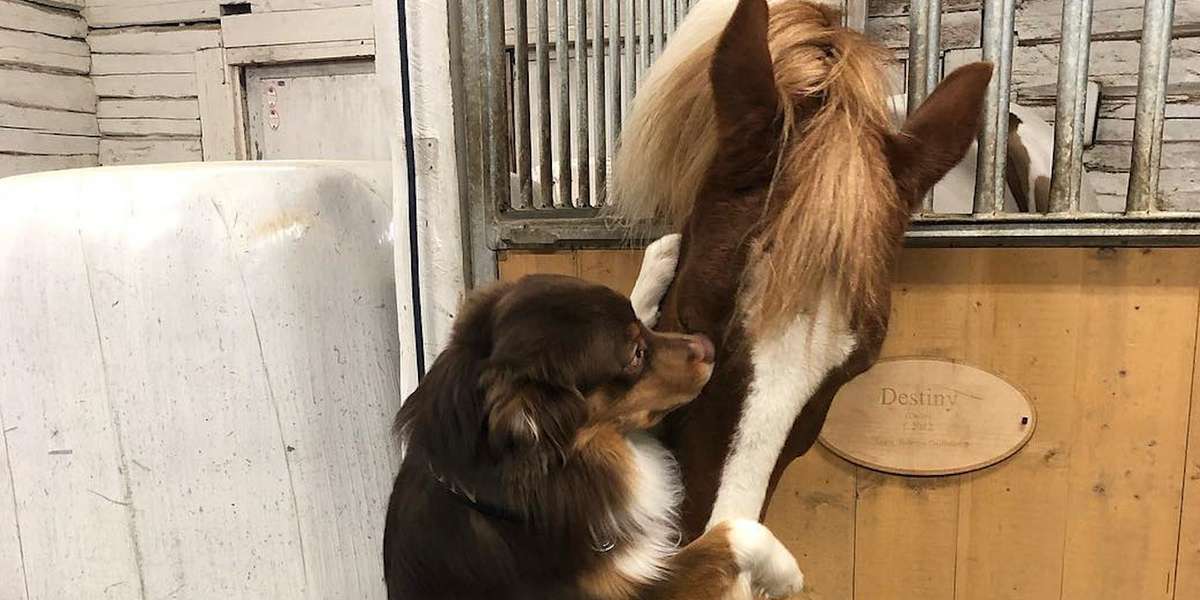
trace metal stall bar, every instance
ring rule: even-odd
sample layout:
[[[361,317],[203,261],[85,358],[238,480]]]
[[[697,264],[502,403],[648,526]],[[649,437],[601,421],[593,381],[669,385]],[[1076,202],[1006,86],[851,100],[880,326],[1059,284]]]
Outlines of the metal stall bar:
[[[572,182],[571,145],[570,61],[569,18],[567,8],[568,0],[556,0],[557,27],[556,46],[556,57],[558,80],[558,119],[559,123],[557,144],[558,172],[558,204],[567,208],[573,205]]]
[[[653,40],[651,11],[651,0],[641,0],[641,28],[639,54],[640,59],[639,66],[641,72],[644,73],[648,68],[651,60],[652,38]]]
[[[619,135],[623,112],[622,92],[621,41],[622,0],[610,0],[609,27],[608,31],[610,52],[609,59],[609,78],[611,93],[611,103],[612,111],[608,122],[612,128],[614,142]]]
[[[482,28],[484,36],[483,58],[487,68],[483,78],[488,109],[483,114],[485,138],[485,150],[488,162],[485,171],[488,182],[485,188],[497,212],[506,212],[511,206],[510,183],[510,173],[508,84],[507,79],[508,67],[504,41],[504,11],[503,0],[487,0],[482,6]]]
[[[915,0],[910,4],[909,25],[909,41],[907,111],[911,115],[937,84],[940,54],[941,0]],[[933,213],[933,194],[927,194],[923,200],[923,213]]]
[[[537,15],[536,61],[538,76],[539,128],[539,195],[537,201],[537,208],[553,207],[553,193],[552,144],[549,51],[549,11],[548,0],[538,0]]]
[[[664,19],[665,27],[669,33],[673,34],[678,26],[679,15],[677,11],[677,4],[678,0],[664,0]]]
[[[1159,210],[1158,197],[1166,90],[1168,79],[1174,0],[1146,0],[1144,5],[1143,30],[1140,52],[1138,89],[1126,212],[1151,212]]]
[[[514,27],[516,35],[514,52],[515,72],[514,82],[515,138],[516,167],[518,186],[518,208],[527,209],[532,205],[532,171],[530,102],[528,23],[528,0],[515,0],[515,20]]]
[[[667,0],[654,0],[654,10],[652,11],[654,16],[654,38],[655,42],[654,51],[654,55],[656,58],[661,56],[666,40],[668,31],[666,26],[665,9],[665,4]]]
[[[592,45],[595,68],[594,108],[596,125],[595,155],[593,181],[595,196],[592,206],[600,206],[604,204],[607,186],[606,179],[607,143],[606,108],[605,17],[605,0],[594,0],[593,11],[593,36]]]
[[[624,90],[622,102],[624,110],[627,114],[631,103],[636,92],[637,76],[637,64],[636,60],[637,46],[637,0],[625,0],[625,23],[623,56],[624,60]]]
[[[984,102],[984,116],[978,146],[977,176],[974,203],[974,214],[1003,213],[1005,196],[1004,192],[1007,145],[1007,132],[1014,32],[1015,0],[987,0],[984,8],[983,25],[983,59],[995,65],[995,72],[990,82]]]
[[[1056,113],[1054,132],[1054,154],[1050,193],[1050,212],[1078,212],[1083,168],[1083,151],[1092,12],[1092,0],[1065,0],[1062,14]]]
[[[589,143],[590,129],[589,106],[589,95],[588,40],[587,0],[576,0],[575,6],[576,14],[576,30],[575,49],[577,69],[576,115],[576,150],[578,189],[577,207],[591,207],[591,196],[589,182],[590,172]]]
[[[845,0],[844,5],[844,23],[846,27],[865,33],[868,14],[868,5],[867,0]],[[910,11],[910,20],[912,15]]]

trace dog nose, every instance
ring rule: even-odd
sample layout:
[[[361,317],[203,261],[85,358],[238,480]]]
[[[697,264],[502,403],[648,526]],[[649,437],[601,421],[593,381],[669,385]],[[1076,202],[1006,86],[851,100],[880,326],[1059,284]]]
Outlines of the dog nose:
[[[692,335],[688,343],[689,359],[709,364],[715,362],[715,347],[709,338],[703,335]]]

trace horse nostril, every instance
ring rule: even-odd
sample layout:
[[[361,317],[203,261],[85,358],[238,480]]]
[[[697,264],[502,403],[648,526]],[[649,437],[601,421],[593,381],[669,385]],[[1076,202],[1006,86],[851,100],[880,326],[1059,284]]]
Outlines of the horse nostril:
[[[715,348],[712,342],[706,336],[700,335],[693,335],[688,343],[689,359],[702,362],[707,364],[715,361]]]

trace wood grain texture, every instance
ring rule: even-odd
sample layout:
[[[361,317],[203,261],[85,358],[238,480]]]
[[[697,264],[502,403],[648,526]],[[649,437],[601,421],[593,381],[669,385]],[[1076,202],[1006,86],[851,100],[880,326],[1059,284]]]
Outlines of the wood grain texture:
[[[25,154],[0,154],[0,177],[4,177],[46,171],[96,166],[100,163],[96,154],[69,156],[29,155]]]
[[[89,73],[90,51],[86,43],[81,40],[59,38],[38,33],[0,29],[0,64],[7,64],[19,66],[34,70],[80,74]]]
[[[50,8],[21,0],[0,0],[0,28],[31,32],[43,33],[62,38],[82,38],[86,36],[89,26],[78,13]]]
[[[118,5],[90,5],[84,9],[82,13],[92,28],[106,28],[137,25],[188,23],[204,21],[217,21],[220,17],[220,3],[216,0],[197,0],[166,2],[148,0],[140,4]]]
[[[200,115],[197,100],[189,98],[181,99],[100,99],[97,105],[97,117],[102,119],[107,118],[151,118],[192,120],[199,119]]]
[[[195,25],[188,27],[135,27],[105,30],[92,30],[87,37],[87,41],[93,53],[158,54],[189,54],[199,49],[217,47],[221,45],[221,33],[219,28],[213,25]]]
[[[237,47],[336,41],[373,39],[373,12],[370,6],[353,6],[347,7],[302,11],[293,11],[225,16],[221,20],[222,34],[225,48]]]
[[[202,130],[196,133],[201,134],[204,160],[234,160],[238,158],[238,133],[234,114],[239,110],[233,85],[228,80],[232,77],[226,64],[223,48],[199,50],[194,57],[195,80],[198,88],[198,105],[201,115],[201,119],[198,124]]]
[[[1183,600],[1200,597],[1200,512],[1193,507],[1200,506],[1200,370],[1194,366],[1189,425],[1189,431],[1183,475],[1184,486],[1182,498],[1183,512],[1180,523],[1180,535],[1176,568],[1176,584],[1174,600]],[[1200,363],[1200,347],[1198,347],[1195,359],[1196,363]],[[1200,339],[1200,323],[1198,323],[1196,339]]]
[[[169,74],[190,73],[194,72],[194,62],[193,55],[187,54],[94,54],[92,58],[92,75],[163,74]]]
[[[0,127],[0,152],[48,155],[74,155],[93,154],[97,153],[98,141],[97,137],[65,135],[20,129],[15,129]]]
[[[106,136],[172,136],[195,137],[201,135],[201,121],[195,120],[141,118],[118,118],[114,119],[98,119],[99,131]]]
[[[99,145],[99,160],[101,165],[151,164],[196,161],[202,160],[202,151],[200,138],[185,138],[177,139],[149,137],[145,138],[103,138]]]
[[[180,73],[178,74],[117,75],[105,75],[92,77],[97,95],[101,97],[116,98],[189,98],[197,96],[197,87],[194,73]]]
[[[39,132],[91,136],[99,135],[95,116],[89,113],[73,112],[17,106],[9,104],[0,103],[0,128],[24,129]]]

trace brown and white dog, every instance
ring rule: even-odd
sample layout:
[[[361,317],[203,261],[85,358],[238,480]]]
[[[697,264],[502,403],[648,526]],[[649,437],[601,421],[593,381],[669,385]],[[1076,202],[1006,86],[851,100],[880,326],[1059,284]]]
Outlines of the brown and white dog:
[[[607,288],[563,276],[532,276],[473,295],[456,321],[450,344],[398,414],[396,425],[406,453],[391,496],[384,540],[385,573],[391,600],[456,599],[617,599],[710,600],[786,595],[799,591],[804,581],[794,558],[765,528],[752,520],[730,520],[680,549],[677,510],[682,494],[677,467],[668,452],[645,431],[671,410],[692,400],[712,376],[714,346],[703,336],[654,333],[639,321],[629,300]]]

